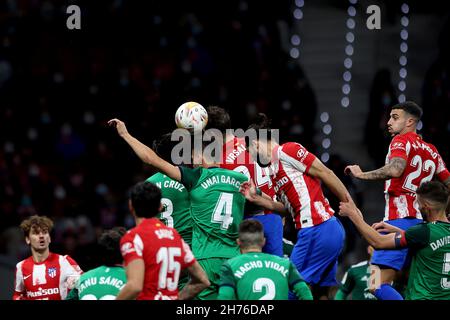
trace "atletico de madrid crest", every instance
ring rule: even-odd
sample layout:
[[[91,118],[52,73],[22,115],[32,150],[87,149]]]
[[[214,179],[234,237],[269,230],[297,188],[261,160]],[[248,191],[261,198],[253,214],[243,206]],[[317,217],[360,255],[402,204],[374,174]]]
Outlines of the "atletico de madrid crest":
[[[52,278],[54,278],[55,277],[57,272],[56,268],[52,267],[53,268],[48,268],[48,276]]]

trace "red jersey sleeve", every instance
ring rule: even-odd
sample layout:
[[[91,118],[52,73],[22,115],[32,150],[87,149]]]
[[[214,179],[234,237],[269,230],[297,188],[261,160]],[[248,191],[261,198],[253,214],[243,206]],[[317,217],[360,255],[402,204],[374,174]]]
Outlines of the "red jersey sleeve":
[[[182,252],[183,252],[182,256],[182,260],[183,266],[182,264],[182,269],[184,269],[190,266],[196,262],[196,260],[188,244],[183,240],[182,241]]]
[[[439,180],[442,182],[450,178],[450,173],[446,167],[444,162],[440,155],[438,155],[438,165],[436,170],[436,174]]]
[[[25,299],[25,291],[23,277],[22,270],[22,266],[23,262],[19,262],[16,266],[15,280],[14,283],[14,291],[12,299],[14,300],[18,300]]]
[[[283,144],[281,151],[280,160],[287,162],[293,166],[301,172],[308,173],[309,170],[313,162],[316,158],[313,154],[308,151],[299,143],[290,142]]]
[[[126,266],[135,259],[143,259],[142,253],[143,251],[143,242],[140,236],[136,233],[127,233],[122,237],[121,242],[121,253],[124,260],[124,265]]]
[[[389,147],[389,159],[391,159],[395,157],[398,157],[407,160],[408,156],[406,148],[407,141],[405,137],[397,135],[393,138]]]

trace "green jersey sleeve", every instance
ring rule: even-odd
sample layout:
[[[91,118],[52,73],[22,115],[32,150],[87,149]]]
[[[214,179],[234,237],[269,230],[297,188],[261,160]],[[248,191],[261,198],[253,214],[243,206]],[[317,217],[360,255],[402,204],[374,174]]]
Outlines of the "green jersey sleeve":
[[[296,295],[299,300],[313,300],[313,297],[311,292],[308,286],[295,267],[291,261],[289,264],[289,285],[291,289]]]
[[[66,296],[65,300],[79,300],[78,290],[77,288],[73,288],[73,289],[69,291],[68,295]]]
[[[229,263],[226,262],[222,264],[220,272],[220,277],[219,286],[226,286],[234,288],[236,287],[236,285],[234,277],[233,272]]]
[[[421,223],[419,224],[414,226],[407,229],[405,233],[406,244],[408,248],[410,248],[416,250],[426,247],[428,245],[430,237],[430,229],[429,229],[427,224],[425,223]]]
[[[350,268],[345,274],[342,280],[342,281],[341,285],[339,289],[342,290],[343,293],[347,295],[351,293],[355,286],[355,280],[353,275],[352,268]]]
[[[177,167],[179,168],[181,175],[181,180],[180,182],[188,189],[186,190],[191,190],[193,187],[197,185],[202,173],[202,168],[190,168],[182,166]]]

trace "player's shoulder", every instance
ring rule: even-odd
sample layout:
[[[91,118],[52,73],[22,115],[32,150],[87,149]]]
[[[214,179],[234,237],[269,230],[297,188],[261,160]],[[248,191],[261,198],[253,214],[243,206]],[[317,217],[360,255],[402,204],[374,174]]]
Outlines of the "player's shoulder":
[[[165,178],[167,178],[167,176],[162,173],[158,172],[154,174],[146,179],[145,182],[148,182],[153,183],[158,182],[164,179]]]

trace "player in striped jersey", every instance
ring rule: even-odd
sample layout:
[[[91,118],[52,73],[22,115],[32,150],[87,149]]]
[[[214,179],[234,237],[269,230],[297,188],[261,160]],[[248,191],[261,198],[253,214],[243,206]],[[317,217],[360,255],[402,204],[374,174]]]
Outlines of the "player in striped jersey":
[[[243,185],[242,190],[247,199],[266,208],[280,212],[286,211],[290,213],[294,219],[298,233],[297,241],[290,258],[306,282],[313,286],[315,297],[327,297],[329,287],[337,284],[336,277],[337,261],[344,244],[345,232],[340,222],[334,217],[334,213],[323,193],[321,187],[321,180],[341,201],[345,200],[347,190],[338,177],[318,159],[298,143],[290,142],[280,145],[275,141],[271,139],[269,131],[267,141],[260,138],[247,142],[250,151],[261,165],[269,164],[270,175],[277,197],[282,202],[275,202],[263,194],[259,195],[252,182]],[[264,129],[269,130],[269,122],[265,114],[260,114],[259,122],[250,126],[256,130]]]
[[[416,190],[418,207],[424,218],[425,222],[412,226],[405,231],[385,222],[378,223],[371,227],[363,220],[363,216],[361,212],[349,197],[349,201],[340,204],[340,214],[349,217],[367,241],[377,249],[384,249],[407,248],[411,249],[412,262],[405,296],[406,300],[450,300],[450,223],[445,212],[450,202],[450,191],[442,183],[435,181],[422,183]],[[374,230],[382,232],[381,234]]]
[[[262,168],[254,161],[246,148],[244,138],[239,138],[230,133],[231,125],[231,121],[230,116],[225,109],[215,106],[211,106],[207,108],[208,116],[208,123],[205,129],[216,129],[220,131],[223,137],[223,146],[220,167],[231,170],[243,173],[250,179],[252,179],[257,187],[270,197],[274,198],[275,194],[272,183],[269,176],[268,168]],[[262,223],[264,230],[264,235],[266,242],[262,250],[263,252],[273,254],[279,256],[283,256],[283,226],[282,219],[280,215],[269,210],[265,210],[251,203],[247,202],[245,206],[245,218],[250,218],[255,219]]]
[[[79,266],[72,258],[54,253],[49,251],[49,245],[51,241],[50,232],[53,227],[53,223],[48,217],[34,215],[23,221],[20,226],[25,236],[26,243],[30,246],[32,255],[28,258],[18,263],[16,267],[16,271],[13,300],[63,300],[67,295],[69,290],[72,288],[82,272]]]
[[[422,183],[429,181],[435,177],[450,188],[450,174],[436,148],[431,144],[424,141],[416,132],[418,123],[422,115],[422,109],[413,102],[408,101],[393,106],[391,111],[390,118],[387,124],[389,132],[393,138],[390,144],[385,166],[373,171],[363,172],[358,165],[347,166],[346,172],[361,180],[385,180],[385,193],[386,203],[384,220],[393,225],[404,230],[421,222],[422,218],[416,199],[416,190]],[[398,271],[408,268],[408,248],[400,250],[375,250],[371,264],[378,266],[381,272],[381,279],[380,286],[373,292],[379,300],[394,300],[402,298],[392,286],[392,283],[398,275]]]

